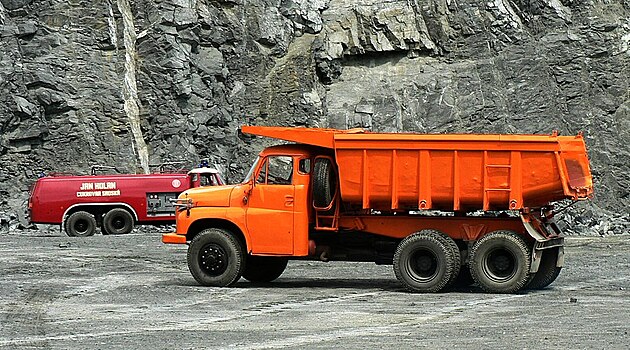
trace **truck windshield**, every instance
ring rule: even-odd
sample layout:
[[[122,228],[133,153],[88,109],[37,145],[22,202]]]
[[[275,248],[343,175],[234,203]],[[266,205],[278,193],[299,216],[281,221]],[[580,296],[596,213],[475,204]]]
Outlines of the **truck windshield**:
[[[246,183],[250,181],[257,166],[260,160],[260,157],[257,157],[249,171],[246,176],[242,183]]]

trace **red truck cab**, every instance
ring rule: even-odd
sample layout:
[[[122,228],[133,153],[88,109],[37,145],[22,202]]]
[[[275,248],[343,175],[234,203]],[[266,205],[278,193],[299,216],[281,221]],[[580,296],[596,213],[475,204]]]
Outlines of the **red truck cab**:
[[[96,232],[96,228],[100,226],[103,234],[128,234],[136,224],[169,224],[175,222],[175,212],[171,200],[176,198],[178,194],[190,188],[225,184],[216,169],[204,167],[192,170],[187,173],[126,174],[74,176],[52,174],[38,179],[32,188],[29,199],[27,212],[30,222],[40,224],[61,224],[68,236],[91,236]]]

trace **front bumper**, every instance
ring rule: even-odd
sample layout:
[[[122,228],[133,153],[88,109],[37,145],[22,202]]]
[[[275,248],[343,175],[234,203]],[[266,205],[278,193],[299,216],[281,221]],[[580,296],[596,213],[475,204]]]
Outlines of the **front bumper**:
[[[162,234],[162,242],[166,244],[186,244],[187,242],[186,236],[175,233],[166,233]]]

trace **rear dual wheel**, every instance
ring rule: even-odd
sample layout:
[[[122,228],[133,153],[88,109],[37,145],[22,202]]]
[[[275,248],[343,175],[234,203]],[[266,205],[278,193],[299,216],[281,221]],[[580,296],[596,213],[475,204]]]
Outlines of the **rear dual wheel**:
[[[459,249],[451,238],[438,231],[432,230],[423,230],[409,236],[401,241],[394,255],[393,266],[396,277],[408,290],[415,292],[437,292],[443,289],[453,282],[457,276],[460,265]]]
[[[470,271],[473,278],[481,288],[490,293],[513,293],[519,291],[527,284],[530,279],[530,270],[531,258],[530,249],[528,245],[521,236],[514,232],[510,231],[495,231],[483,237],[476,242],[471,249],[469,265]]]
[[[526,287],[528,289],[538,290],[547,287],[556,280],[561,271],[562,267],[557,267],[558,248],[553,248],[551,249],[544,250],[538,270],[530,279]]]
[[[444,233],[439,231],[435,231],[446,245],[446,246],[450,248],[453,257],[452,266],[452,273],[450,278],[445,287],[446,288],[454,286],[458,279],[461,272],[461,254],[459,248],[457,244],[451,237]]]
[[[134,226],[134,219],[132,215],[126,210],[121,208],[115,208],[106,213],[103,219],[102,228],[103,234],[127,234],[131,232]]]

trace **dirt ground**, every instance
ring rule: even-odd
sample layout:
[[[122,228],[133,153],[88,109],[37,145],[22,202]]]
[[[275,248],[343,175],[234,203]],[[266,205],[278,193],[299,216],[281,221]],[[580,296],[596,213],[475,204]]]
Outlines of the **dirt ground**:
[[[186,247],[161,244],[158,233],[142,233],[123,236],[97,236],[86,238],[69,238],[59,233],[39,234],[0,234],[0,349],[223,349],[312,348],[330,349],[405,348],[518,348],[630,349],[630,236],[572,237],[567,238],[566,265],[556,282],[545,290],[511,295],[491,295],[474,288],[438,294],[411,294],[404,291],[395,278],[391,266],[380,266],[368,263],[331,263],[292,261],[278,281],[261,287],[242,280],[234,288],[211,288],[198,286],[186,268]]]

